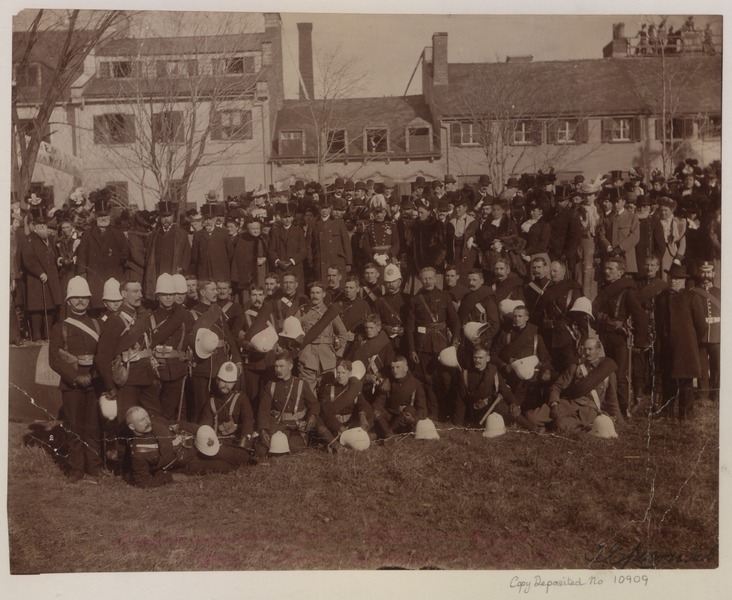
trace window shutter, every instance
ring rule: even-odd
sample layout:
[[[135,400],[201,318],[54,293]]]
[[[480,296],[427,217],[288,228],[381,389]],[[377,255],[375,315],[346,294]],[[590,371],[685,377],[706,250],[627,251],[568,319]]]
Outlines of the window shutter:
[[[103,115],[99,116],[95,116],[93,122],[94,134],[94,144],[101,144],[105,143],[106,133],[106,117]]]
[[[134,143],[135,139],[135,120],[134,115],[130,114],[126,114],[124,117],[124,143]]]
[[[191,59],[186,61],[187,72],[188,76],[198,76],[198,64],[195,59]]]
[[[531,121],[529,124],[530,128],[531,138],[530,140],[532,144],[537,145],[541,145],[543,142],[543,128],[544,124],[543,121]]]
[[[156,61],[156,69],[157,77],[159,78],[163,78],[167,77],[166,61]]]
[[[182,112],[178,111],[173,111],[170,115],[171,137],[171,141],[180,142],[184,142],[183,119]]]
[[[156,113],[152,115],[151,127],[152,131],[152,137],[153,141],[158,143],[162,141],[161,136],[161,113]]]
[[[601,140],[604,142],[608,142],[612,141],[613,118],[603,118],[601,124]]]
[[[221,140],[221,112],[214,110],[211,114],[211,139],[216,140]]]
[[[111,67],[110,63],[105,61],[100,63],[100,77],[103,78],[110,78],[111,76]]]
[[[454,123],[450,123],[450,145],[457,146],[461,144],[462,140],[461,138],[462,130],[461,124],[453,122]]]
[[[589,123],[588,119],[582,119],[578,124],[575,131],[575,136],[576,142],[584,144],[588,143],[589,139]]]
[[[654,136],[657,141],[663,141],[663,118],[657,117],[654,124]]]
[[[243,111],[242,116],[242,132],[241,139],[253,139],[253,126],[252,111]]]
[[[694,137],[694,118],[683,118],[683,136],[686,140]]]
[[[557,144],[557,134],[558,124],[555,120],[551,122],[547,123],[547,144]]]
[[[640,117],[636,117],[631,120],[631,125],[632,129],[631,134],[631,139],[636,142],[640,142],[642,139],[642,122]]]

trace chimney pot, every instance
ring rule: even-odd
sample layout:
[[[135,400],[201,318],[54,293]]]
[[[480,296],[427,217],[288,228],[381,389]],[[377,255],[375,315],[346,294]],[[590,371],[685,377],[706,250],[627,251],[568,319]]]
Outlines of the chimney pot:
[[[314,79],[313,60],[312,35],[313,23],[298,23],[299,70],[302,80],[300,86],[300,99],[310,98],[314,99]]]

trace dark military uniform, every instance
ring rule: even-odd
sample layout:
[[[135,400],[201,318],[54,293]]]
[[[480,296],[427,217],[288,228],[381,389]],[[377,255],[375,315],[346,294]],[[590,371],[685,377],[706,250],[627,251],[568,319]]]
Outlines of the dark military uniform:
[[[258,405],[261,384],[268,372],[274,364],[274,352],[260,353],[244,340],[260,312],[248,303],[242,312],[232,330],[232,334],[236,339],[241,349],[240,353],[243,363],[243,371],[242,388],[249,399],[255,412]],[[274,319],[270,315],[269,322]]]
[[[245,446],[250,446],[255,424],[251,402],[246,394],[238,391],[232,391],[224,397],[217,393],[211,396],[202,411],[201,424],[211,426],[221,441],[232,445]]]
[[[648,330],[646,313],[640,303],[634,281],[628,277],[621,277],[601,290],[593,303],[593,309],[606,355],[614,360],[617,365],[617,398],[623,417],[628,413],[630,395],[630,382],[628,377],[629,349],[631,345],[640,348],[646,347],[648,343]],[[629,339],[632,327],[633,339]]]
[[[483,418],[493,404],[497,400],[492,412],[499,414],[509,423],[513,422],[511,407],[520,405],[504,378],[497,370],[497,366],[489,362],[482,371],[472,368],[462,370],[460,380],[457,386],[456,410],[453,422],[458,426],[462,426],[465,422],[478,426],[483,425]]]
[[[365,230],[361,238],[361,246],[365,254],[368,258],[367,262],[376,262],[375,256],[385,254],[390,262],[394,259],[398,257],[400,249],[399,239],[399,235],[395,224],[389,221],[380,222],[372,221],[366,225]]]
[[[416,295],[410,298],[407,311],[406,332],[407,349],[410,354],[416,353],[420,361],[417,374],[427,386],[428,408],[432,419],[446,420],[451,412],[451,398],[449,392],[451,381],[450,373],[439,364],[438,359],[439,353],[453,342],[459,336],[460,322],[456,311],[449,295],[438,289],[429,290],[421,289]]]
[[[304,380],[292,375],[288,380],[276,380],[264,384],[261,393],[257,419],[257,429],[272,434],[280,430],[287,435],[291,450],[306,446],[305,425],[310,416],[318,416],[320,412],[320,406],[313,392]]]
[[[191,355],[188,335],[192,329],[194,321],[193,316],[182,305],[174,304],[168,309],[160,306],[151,314],[152,344],[154,357],[157,363],[157,370],[160,381],[160,404],[163,416],[167,419],[186,418],[187,412],[183,396],[186,376],[188,372],[188,361]]]
[[[364,398],[362,391],[362,382],[354,376],[350,377],[346,385],[340,385],[330,373],[321,383],[318,392],[318,399],[320,407],[320,414],[317,420],[317,430],[319,437],[329,445],[342,430],[363,425],[367,432],[373,425],[373,411],[371,406]],[[359,418],[359,412],[364,412],[364,419]]]
[[[50,335],[49,356],[49,366],[61,376],[60,386],[65,424],[68,434],[68,459],[73,477],[82,478],[84,471],[93,476],[97,476],[101,468],[101,433],[96,396],[92,380],[88,385],[82,385],[77,382],[77,377],[90,376],[96,379],[96,374],[93,370],[93,359],[96,352],[101,329],[97,320],[90,317],[85,313],[80,315],[70,310],[67,318],[53,327]]]
[[[152,415],[162,416],[162,410],[159,397],[160,388],[154,364],[151,341],[150,313],[143,309],[137,311],[123,303],[119,311],[109,316],[102,329],[97,353],[94,362],[96,368],[102,379],[104,390],[117,393],[118,411],[117,420],[124,429],[126,411],[133,406],[138,405],[146,409]],[[112,372],[112,361],[119,358],[129,369],[126,382],[119,387],[115,384]]]
[[[401,433],[413,431],[417,421],[427,418],[427,405],[423,384],[409,371],[404,378],[398,380],[391,377],[388,389],[382,389],[375,398],[373,408],[377,434],[384,438]]]
[[[566,279],[559,282],[549,284],[545,289],[542,295],[538,298],[530,315],[531,322],[536,324],[551,355],[554,368],[563,373],[577,358],[577,341],[574,336],[568,313],[578,297],[582,296],[582,289],[578,282]]]

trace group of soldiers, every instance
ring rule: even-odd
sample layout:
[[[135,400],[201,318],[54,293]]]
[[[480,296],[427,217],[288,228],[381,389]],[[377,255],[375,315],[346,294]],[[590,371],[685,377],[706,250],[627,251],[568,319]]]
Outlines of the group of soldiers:
[[[129,228],[111,223],[109,194],[102,189],[92,198],[94,222],[83,234],[74,229],[74,210],[58,213],[56,244],[49,238],[48,211],[33,206],[17,245],[34,336],[50,330],[49,367],[60,375],[72,481],[101,476],[109,456],[140,485],[158,485],[196,473],[221,471],[314,444],[338,452],[410,432],[423,439],[437,437],[435,422],[481,428],[487,437],[501,434],[507,425],[531,430],[590,431],[602,437],[615,437],[616,427],[640,412],[690,419],[698,396],[716,397],[719,384],[720,294],[718,286],[720,193],[717,172],[686,160],[668,180],[655,173],[649,182],[632,169],[624,182],[620,173],[559,186],[552,172],[509,179],[498,196],[489,195],[490,177],[481,175],[476,187],[462,186],[450,175],[429,183],[418,177],[411,195],[397,198],[392,183],[335,181],[327,188],[298,181],[287,193],[258,193],[245,203],[219,203],[212,192],[196,214],[185,214],[171,201],[158,202],[154,228],[144,234],[142,269],[128,269],[132,246]]]

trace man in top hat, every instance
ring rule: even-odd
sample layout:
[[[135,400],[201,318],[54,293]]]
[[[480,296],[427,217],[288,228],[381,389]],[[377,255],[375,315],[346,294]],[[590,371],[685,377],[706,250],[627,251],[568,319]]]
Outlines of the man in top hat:
[[[49,239],[48,219],[42,206],[31,210],[32,225],[31,232],[20,242],[20,264],[25,274],[26,309],[30,317],[32,338],[36,340],[47,339],[55,320],[58,308],[63,300],[57,265],[57,254],[55,246]]]
[[[659,369],[662,375],[662,403],[660,408],[666,416],[677,416],[681,420],[694,418],[694,398],[693,379],[702,377],[702,367],[699,347],[707,336],[709,326],[704,297],[697,292],[686,289],[687,274],[685,266],[673,264],[668,273],[668,289],[659,295],[656,305],[656,327],[659,338],[660,353],[659,357],[660,363]],[[678,413],[675,405],[678,400]]]
[[[444,265],[446,256],[445,231],[445,225],[433,215],[429,202],[423,198],[417,208],[417,218],[412,225],[411,239],[412,263],[418,272],[427,267],[431,267],[437,275],[437,284],[441,289],[443,282]]]
[[[342,219],[333,219],[331,215],[331,206],[327,203],[321,205],[320,219],[314,223],[312,238],[312,253],[314,269],[314,276],[316,280],[324,280],[329,266],[336,265],[340,268],[342,273],[348,272],[352,264],[352,253],[349,233]],[[333,202],[339,207],[346,208],[344,198],[334,198]]]
[[[424,195],[427,185],[424,177],[418,176],[415,181],[413,185],[413,190],[410,198],[414,203],[421,199]]]
[[[479,177],[477,188],[477,193],[475,197],[475,201],[472,206],[469,207],[471,211],[477,214],[482,210],[483,206],[491,204],[492,198],[489,193],[491,184],[492,182],[490,176],[484,174]]]
[[[87,314],[91,294],[87,281],[77,275],[68,282],[66,297],[68,307],[66,319],[54,326],[50,334],[49,357],[49,366],[60,375],[59,387],[61,391],[65,424],[67,432],[69,472],[70,481],[80,481],[86,473],[94,478],[101,475],[101,458],[100,431],[97,401],[93,383],[96,376],[92,368],[101,329],[99,322]]]
[[[305,233],[301,228],[294,225],[294,213],[290,205],[282,205],[279,212],[280,221],[274,224],[269,234],[268,257],[270,267],[281,276],[292,271],[297,277],[301,292],[304,288],[304,263],[307,256]]]
[[[446,192],[443,182],[438,179],[434,179],[431,184],[430,205],[430,210],[436,210],[438,201],[444,196]]]
[[[130,255],[129,244],[122,231],[115,227],[111,227],[110,213],[111,209],[111,190],[104,188],[97,193],[94,203],[95,224],[83,234],[77,253],[77,274],[87,279],[92,293],[91,310],[98,312],[102,307],[102,294],[104,283],[108,278],[114,278],[120,281],[124,280],[124,267]]]
[[[446,174],[444,178],[445,190],[446,193],[451,192],[457,192],[457,181],[453,174]]]
[[[613,209],[609,218],[604,221],[599,233],[599,243],[605,257],[616,256],[624,256],[626,264],[626,272],[633,275],[639,271],[636,261],[635,248],[640,238],[639,222],[637,216],[626,209],[626,195],[618,194],[612,198]]]
[[[399,203],[399,199],[394,192],[395,187],[394,182],[390,179],[385,179],[383,183],[383,189],[381,192],[385,199],[388,205],[392,206]]]
[[[158,203],[158,224],[148,238],[145,265],[144,288],[147,299],[153,297],[157,280],[160,274],[167,273],[173,275],[184,272],[189,266],[191,261],[191,249],[187,233],[176,223],[175,214],[178,206],[173,202],[163,200]]]
[[[696,285],[691,290],[701,297],[704,303],[707,332],[699,344],[701,375],[699,383],[699,389],[702,395],[718,400],[720,383],[720,353],[721,331],[721,289],[714,285],[715,269],[712,261],[704,261],[698,267]]]
[[[292,189],[292,193],[287,204],[291,204],[293,213],[298,210],[304,208],[303,203],[305,199],[306,191],[306,187],[304,181],[297,179]]]
[[[201,206],[201,212],[203,219],[203,228],[193,235],[190,266],[190,271],[196,274],[199,280],[204,279],[213,281],[220,280],[231,280],[230,263],[233,255],[234,247],[229,237],[223,229],[216,226],[216,216],[215,205],[210,202]]]
[[[654,226],[656,218],[651,213],[650,204],[648,196],[644,194],[637,197],[635,214],[639,222],[639,240],[635,247],[636,262],[640,270],[642,270],[646,260],[649,256],[654,256],[658,258],[660,267],[660,261],[665,251],[666,240],[663,237],[663,230]]]

